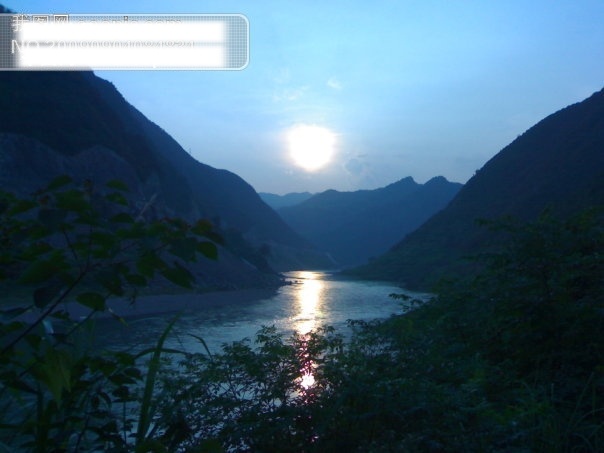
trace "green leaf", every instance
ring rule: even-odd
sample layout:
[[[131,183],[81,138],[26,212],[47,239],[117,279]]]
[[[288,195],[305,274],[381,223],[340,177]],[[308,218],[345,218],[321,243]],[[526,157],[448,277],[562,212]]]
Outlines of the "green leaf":
[[[121,191],[127,192],[129,189],[127,185],[123,182],[119,180],[115,179],[114,179],[112,180],[111,180],[106,183],[106,187]]]
[[[102,249],[106,250],[110,249],[115,246],[118,240],[114,235],[108,232],[94,231],[96,232],[91,233],[90,238],[94,244],[102,247]]]
[[[136,453],[167,453],[168,450],[162,444],[159,440],[153,439],[145,439],[145,440],[137,444],[134,451]]]
[[[33,349],[35,350],[39,350],[41,345],[43,341],[40,335],[31,333],[33,334],[28,334],[24,339],[27,344]]]
[[[211,242],[206,241],[204,242],[198,242],[196,245],[196,250],[207,258],[215,260],[218,258],[218,250],[215,244]]]
[[[76,224],[90,225],[95,226],[99,224],[100,217],[98,213],[94,211],[90,210],[83,210],[77,212],[77,217],[75,217],[71,223]]]
[[[28,311],[31,307],[27,306],[26,307],[22,307],[14,308],[6,310],[0,310],[0,320],[4,321],[8,321],[15,318]]]
[[[195,260],[196,240],[191,238],[181,238],[175,240],[171,242],[170,252],[174,255],[182,259],[187,262]]]
[[[203,236],[217,244],[224,245],[224,238],[220,235],[217,233],[213,232],[209,232]]]
[[[118,273],[118,269],[114,268],[108,269],[104,269],[98,272],[97,277],[98,282],[105,288],[110,291],[111,294],[121,296],[124,292],[122,285],[122,281]]]
[[[211,231],[212,231],[213,226],[211,222],[207,220],[203,219],[196,221],[196,223],[191,227],[191,231],[195,234],[200,235],[202,236]]]
[[[174,263],[174,267],[164,269],[160,270],[161,275],[177,285],[188,288],[191,288],[192,281],[194,280],[194,276],[186,269],[177,263]]]
[[[37,240],[41,239],[46,238],[52,234],[51,230],[40,224],[31,227],[24,236],[28,236],[22,239],[30,239]],[[14,236],[18,236],[18,232],[17,234]]]
[[[73,189],[62,192],[55,194],[56,200],[56,206],[61,209],[78,212],[84,211],[90,208],[89,202],[86,198],[85,194],[81,191],[76,189]]]
[[[120,239],[135,239],[146,238],[147,234],[143,224],[135,222],[126,227],[117,229],[115,232],[116,236]]]
[[[61,175],[52,180],[48,185],[45,190],[48,191],[52,191],[60,188],[66,185],[71,183],[73,181],[72,178],[66,175]]]
[[[53,300],[59,293],[61,289],[61,286],[57,284],[51,284],[36,289],[33,293],[33,298],[35,306],[39,308],[43,308],[50,304]]]
[[[141,256],[137,261],[136,266],[138,271],[144,276],[150,278],[154,275],[155,271],[160,269],[164,269],[168,267],[166,263],[153,252],[148,252]]]
[[[205,340],[201,337],[197,335],[193,334],[188,334],[192,337],[198,340],[202,345],[206,352],[208,356],[208,357],[213,358],[213,356]]]
[[[23,251],[22,258],[27,261],[34,261],[41,258],[40,256],[52,251],[53,249],[49,243],[45,241],[38,241],[29,244],[25,250]]]
[[[24,271],[19,280],[22,284],[39,284],[57,276],[65,270],[67,266],[62,251],[55,251],[50,258],[34,262]]]
[[[51,349],[45,353],[44,360],[35,372],[38,376],[40,380],[46,384],[54,399],[59,406],[61,403],[64,390],[68,392],[71,390],[71,372],[73,360],[69,352]]]
[[[0,214],[4,213],[10,206],[12,204],[15,202],[16,198],[13,194],[10,193],[0,189]]]
[[[34,395],[38,393],[36,390],[31,387],[22,379],[18,377],[14,377],[16,378],[10,380],[3,378],[2,380],[7,386],[7,387],[22,391],[27,393],[34,394]]]
[[[110,218],[110,221],[114,223],[130,223],[128,224],[134,223],[134,219],[128,214],[123,212],[115,215]]]
[[[218,440],[214,439],[204,439],[193,451],[197,453],[224,453],[225,450],[223,449],[221,444]]]
[[[107,200],[120,205],[126,206],[129,204],[128,203],[126,199],[121,193],[117,192],[108,193],[105,197]]]
[[[125,385],[122,385],[115,389],[111,392],[115,400],[115,402],[124,402],[133,401],[134,398],[131,394],[129,387]]]
[[[97,311],[103,311],[105,308],[105,298],[99,294],[94,292],[87,292],[77,295],[76,299],[80,304],[90,308]]]
[[[36,202],[32,200],[18,200],[11,206],[8,212],[9,215],[15,215],[23,213],[28,211],[32,209],[37,206]]]
[[[67,213],[65,210],[59,209],[41,209],[38,213],[38,221],[43,225],[48,228],[52,230],[57,230],[62,224],[65,220]]]
[[[176,316],[167,326],[160,337],[153,351],[153,354],[149,363],[145,383],[139,414],[139,418],[136,433],[136,443],[139,445],[148,440],[147,435],[153,419],[153,392],[156,385],[157,376],[161,365],[160,359],[164,344],[169,334],[178,318]]]
[[[58,310],[60,311],[55,311],[48,316],[52,317],[53,319],[64,320],[62,321],[67,321],[71,320],[71,317],[69,313],[65,310]]]
[[[113,308],[108,307],[107,310],[112,317],[116,320],[120,322],[121,324],[126,325],[126,321],[112,309]]]
[[[145,286],[147,285],[147,281],[145,277],[139,274],[126,274],[125,277],[127,282],[132,285],[137,286]]]

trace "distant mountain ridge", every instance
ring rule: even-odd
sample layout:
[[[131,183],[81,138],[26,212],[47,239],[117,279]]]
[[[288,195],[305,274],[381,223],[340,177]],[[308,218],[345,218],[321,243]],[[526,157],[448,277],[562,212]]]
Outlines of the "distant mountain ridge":
[[[590,206],[604,205],[604,88],[583,101],[567,107],[545,118],[504,148],[476,173],[447,207],[405,238],[388,253],[371,263],[349,272],[360,277],[398,281],[410,288],[430,288],[440,277],[462,271],[464,256],[484,251],[495,239],[493,234],[476,225],[476,219],[493,219],[508,215],[524,220],[533,220],[545,209],[549,209],[553,216],[564,218]]]
[[[262,201],[251,186],[238,176],[228,171],[215,169],[192,158],[176,141],[127,102],[112,84],[88,72],[0,72],[0,185],[2,189],[26,193],[42,186],[59,173],[67,173],[76,180],[91,179],[98,184],[114,178],[121,178],[129,185],[133,199],[141,205],[149,205],[151,214],[156,216],[173,215],[192,221],[202,217],[212,220],[231,241],[230,257],[226,250],[222,254],[224,260],[207,269],[218,280],[224,280],[224,286],[238,286],[238,282],[252,283],[259,274],[254,274],[253,267],[268,269],[266,262],[275,270],[284,270],[324,265],[329,261],[289,228],[277,214]]]
[[[278,209],[284,207],[292,206],[300,203],[307,200],[313,196],[310,192],[290,193],[283,195],[274,194],[270,193],[259,192],[259,195],[264,202],[274,209]]]
[[[423,184],[418,184],[410,176],[380,189],[349,192],[341,192],[330,190],[315,195],[303,202],[293,206],[281,208],[277,211],[287,223],[303,237],[322,250],[328,251],[340,266],[357,265],[385,252],[402,237],[416,228],[433,214],[444,207],[461,188],[461,184],[449,182],[443,177],[436,177]]]

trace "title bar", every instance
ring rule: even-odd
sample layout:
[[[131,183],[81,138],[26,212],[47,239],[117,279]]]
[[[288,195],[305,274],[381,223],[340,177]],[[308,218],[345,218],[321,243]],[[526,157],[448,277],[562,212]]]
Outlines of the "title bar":
[[[239,15],[73,15],[0,14],[0,70],[80,70],[84,69],[101,70],[240,70],[247,66],[249,59],[249,24],[245,16]]]

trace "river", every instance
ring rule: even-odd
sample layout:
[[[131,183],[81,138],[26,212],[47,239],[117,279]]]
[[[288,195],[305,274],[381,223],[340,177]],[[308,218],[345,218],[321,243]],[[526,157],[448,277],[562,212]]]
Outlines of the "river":
[[[253,337],[262,326],[274,326],[280,331],[287,334],[295,331],[306,333],[323,325],[331,325],[340,330],[347,330],[347,320],[384,318],[403,311],[398,300],[390,298],[389,294],[403,292],[401,288],[386,282],[357,281],[339,278],[328,272],[310,271],[297,271],[285,273],[288,284],[271,293],[259,292],[257,297],[250,300],[249,293],[236,291],[224,294],[225,303],[214,303],[198,308],[186,308],[180,314],[165,346],[191,352],[201,351],[201,344],[191,334],[202,337],[212,352],[217,352],[222,344]],[[175,316],[174,312],[160,315],[139,316],[129,319],[125,325],[110,319],[99,321],[98,330],[101,343],[113,349],[126,347],[138,350],[154,345],[169,322]],[[183,296],[174,295],[166,297],[176,299]],[[404,292],[418,297],[423,295]]]

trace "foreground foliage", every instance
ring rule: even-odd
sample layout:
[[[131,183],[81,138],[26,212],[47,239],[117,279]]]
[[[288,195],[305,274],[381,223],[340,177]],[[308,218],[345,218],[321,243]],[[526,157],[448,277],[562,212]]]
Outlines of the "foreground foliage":
[[[153,366],[163,349],[163,339],[159,339],[156,349],[137,354],[97,352],[89,339],[88,323],[98,312],[109,312],[120,319],[106,304],[110,297],[134,300],[140,289],[163,281],[190,288],[194,277],[184,266],[199,255],[215,259],[218,250],[211,239],[217,239],[209,223],[201,221],[192,226],[176,219],[147,220],[143,209],[136,210],[129,204],[125,186],[116,180],[97,190],[89,181],[79,188],[67,177],[60,177],[29,199],[20,199],[8,193],[0,193],[0,283],[4,295],[0,315],[0,451],[77,451],[140,448],[149,442],[152,395],[148,388],[154,386]],[[141,359],[152,355],[148,372],[144,374]],[[145,393],[138,391],[145,385]]]
[[[193,280],[185,265],[199,254],[214,258],[216,251],[210,226],[204,222],[191,226],[172,218],[146,222],[130,213],[119,183],[97,193],[90,187],[74,188],[68,180],[59,180],[27,202],[5,195],[0,206],[0,278],[15,295],[30,294],[31,304],[4,308],[0,322],[0,451],[269,452],[375,452],[406,451],[429,452],[604,452],[604,231],[601,212],[592,211],[563,222],[544,216],[528,226],[506,221],[493,226],[507,233],[508,240],[500,251],[483,257],[487,270],[467,281],[444,284],[429,303],[395,295],[410,312],[377,322],[351,322],[353,334],[347,339],[330,328],[286,337],[271,327],[264,327],[253,341],[246,339],[223,346],[222,351],[209,351],[200,337],[205,353],[188,354],[164,348],[171,323],[153,349],[135,354],[102,352],[86,347],[87,323],[73,318],[62,308],[67,300],[88,308],[88,317],[107,309],[108,296],[135,297],[138,289],[160,278],[186,286]]]
[[[165,411],[162,419],[180,427],[180,450],[193,452],[208,437],[218,440],[227,451],[334,452],[344,451],[493,452],[604,452],[604,233],[600,216],[592,211],[564,223],[545,217],[531,225],[518,225],[508,221],[496,225],[510,234],[507,246],[499,253],[483,257],[489,264],[486,271],[469,282],[444,285],[431,302],[406,301],[417,307],[409,313],[380,322],[353,322],[354,335],[347,342],[330,329],[285,339],[270,328],[258,333],[255,348],[247,341],[226,345],[220,355],[200,354],[187,357],[179,374],[168,379],[170,411]],[[304,386],[301,378],[311,369],[315,383]]]

